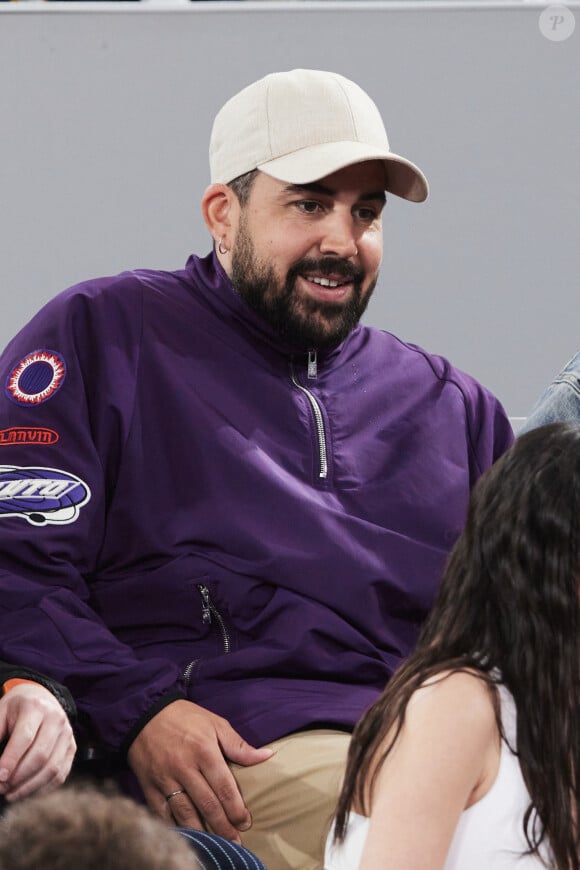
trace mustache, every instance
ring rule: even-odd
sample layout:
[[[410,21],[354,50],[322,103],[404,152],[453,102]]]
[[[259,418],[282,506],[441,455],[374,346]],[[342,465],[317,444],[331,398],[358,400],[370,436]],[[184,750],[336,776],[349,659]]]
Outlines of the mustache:
[[[293,281],[298,276],[307,272],[314,272],[323,276],[327,276],[331,275],[352,280],[356,284],[361,284],[365,277],[365,271],[360,267],[355,265],[347,260],[328,257],[319,259],[309,258],[303,258],[295,262],[288,271],[287,276],[288,282]]]

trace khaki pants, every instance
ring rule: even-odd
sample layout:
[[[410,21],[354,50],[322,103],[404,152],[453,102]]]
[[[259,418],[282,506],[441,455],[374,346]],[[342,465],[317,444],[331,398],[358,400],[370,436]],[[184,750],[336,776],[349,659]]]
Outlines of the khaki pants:
[[[267,762],[250,767],[244,767],[234,764],[230,765],[253,819],[251,831],[241,834],[243,845],[253,851],[264,863],[268,870],[322,870],[325,840],[334,814],[351,735],[339,731],[324,729],[317,729],[293,734],[269,744],[276,752]]]

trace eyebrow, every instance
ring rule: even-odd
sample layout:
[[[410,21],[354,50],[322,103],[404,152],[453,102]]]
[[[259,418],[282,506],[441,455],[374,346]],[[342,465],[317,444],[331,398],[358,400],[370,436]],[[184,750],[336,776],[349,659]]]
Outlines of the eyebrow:
[[[336,191],[318,182],[304,184],[291,184],[282,189],[282,193],[290,194],[305,193],[312,193],[332,197],[337,195]],[[384,204],[386,201],[386,195],[384,190],[366,193],[360,196],[360,201],[374,201],[378,200]]]

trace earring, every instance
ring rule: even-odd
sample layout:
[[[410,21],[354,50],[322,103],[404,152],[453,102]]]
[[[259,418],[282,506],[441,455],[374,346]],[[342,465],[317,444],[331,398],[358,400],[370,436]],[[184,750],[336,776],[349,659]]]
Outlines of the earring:
[[[218,241],[218,250],[221,255],[225,255],[229,252],[229,248],[224,248],[222,244],[223,240],[223,237],[220,237]]]

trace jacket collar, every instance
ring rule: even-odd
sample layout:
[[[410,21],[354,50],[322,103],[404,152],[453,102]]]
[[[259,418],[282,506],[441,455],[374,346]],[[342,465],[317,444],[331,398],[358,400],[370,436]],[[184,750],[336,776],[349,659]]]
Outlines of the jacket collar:
[[[213,251],[204,258],[191,255],[186,264],[186,269],[197,291],[201,293],[207,306],[211,308],[222,322],[229,323],[235,331],[245,337],[253,346],[265,344],[285,358],[306,359],[308,351],[303,347],[297,347],[284,340],[264,318],[247,304],[236,292]],[[327,365],[336,360],[361,329],[360,323],[342,343],[332,348],[316,349],[319,364]]]

